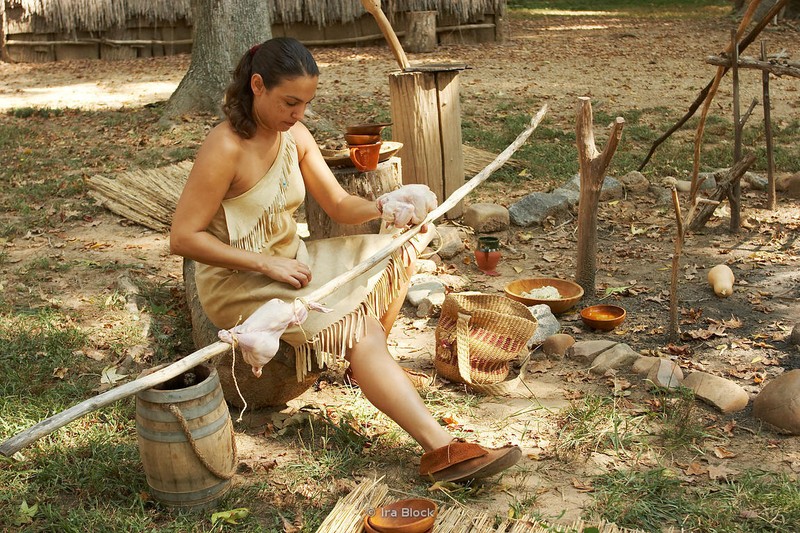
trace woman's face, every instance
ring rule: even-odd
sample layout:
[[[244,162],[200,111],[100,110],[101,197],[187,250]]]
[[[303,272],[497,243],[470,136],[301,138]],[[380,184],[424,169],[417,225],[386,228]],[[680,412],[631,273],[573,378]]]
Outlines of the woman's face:
[[[251,78],[251,85],[254,95],[253,108],[254,116],[259,127],[283,132],[289,130],[294,124],[302,119],[307,106],[314,98],[317,90],[318,76],[301,76],[285,80],[271,89],[266,89],[260,74],[254,74]]]

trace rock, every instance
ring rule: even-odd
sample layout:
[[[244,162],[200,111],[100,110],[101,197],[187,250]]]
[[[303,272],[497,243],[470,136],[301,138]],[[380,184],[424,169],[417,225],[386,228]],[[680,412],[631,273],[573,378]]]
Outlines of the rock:
[[[569,216],[568,202],[563,196],[559,196],[546,193],[534,192],[524,197],[509,207],[509,213],[511,222],[517,226],[525,227],[537,225],[542,225],[548,217],[552,217],[558,221],[566,220]]]
[[[559,331],[561,326],[557,319],[552,312],[549,306],[545,304],[541,304],[528,307],[538,324],[535,332],[532,338],[527,343],[528,348],[531,349],[543,343],[545,339]]]
[[[641,356],[636,360],[634,361],[631,367],[631,371],[637,375],[646,376],[650,370],[652,366],[661,359],[657,357],[647,356]]]
[[[559,358],[564,357],[568,349],[575,344],[575,339],[571,336],[567,334],[555,334],[546,338],[542,345],[542,350],[545,355],[549,357],[551,356],[555,356]]]
[[[622,184],[614,178],[610,176],[605,176],[600,193],[600,201],[607,201],[624,198],[624,190]],[[580,192],[580,174],[575,174],[572,179],[565,183],[563,187],[567,189],[571,189]]]
[[[681,368],[671,360],[658,357],[658,361],[654,364],[652,364],[647,374],[647,380],[651,382],[656,387],[672,389],[681,386],[684,377]]]
[[[800,323],[794,324],[794,326],[789,336],[789,343],[796,346],[800,346]]]
[[[437,265],[435,261],[430,259],[417,259],[415,264],[416,268],[416,273],[421,274],[428,274],[436,272]]]
[[[782,431],[795,435],[800,435],[800,368],[785,373],[768,382],[754,400],[752,413],[754,417],[764,421]]]
[[[406,301],[415,307],[419,306],[423,299],[433,292],[441,292],[443,295],[445,291],[445,286],[440,280],[431,280],[413,284],[411,284],[406,296]]]
[[[641,356],[628,345],[623,343],[617,343],[609,349],[600,353],[592,362],[590,368],[591,373],[599,375],[603,375],[610,370],[615,370],[623,368],[628,368]]]
[[[682,180],[675,180],[674,186],[677,191],[680,192],[690,192],[691,188],[691,183],[690,181]]]
[[[753,190],[763,191],[767,189],[768,185],[768,179],[762,176],[748,171],[744,175],[741,182],[743,186]]]
[[[784,193],[784,196],[791,198],[800,198],[800,172],[792,175],[784,175],[776,179],[776,189]]]
[[[626,192],[632,195],[640,195],[645,194],[649,191],[650,185],[649,180],[640,172],[636,171],[632,171],[621,177],[620,180]]]
[[[569,208],[574,210],[578,206],[580,197],[579,192],[574,190],[568,189],[562,187],[553,190],[550,194],[557,196],[563,197],[567,200]]]
[[[604,340],[592,340],[590,341],[579,341],[569,348],[566,354],[568,358],[575,359],[585,364],[587,364],[594,360],[598,355],[616,345],[616,341]]]
[[[463,240],[464,236],[462,230],[449,226],[437,226],[435,235],[432,240],[431,246],[435,249],[437,254],[443,259],[450,259],[462,252],[465,248]]]
[[[422,299],[416,311],[416,316],[422,318],[433,316],[439,312],[445,299],[445,293],[443,289],[440,291],[432,292]]]
[[[699,173],[698,180],[703,180],[699,186],[699,190],[713,190],[717,188],[717,176],[723,177],[727,173],[728,169],[723,169],[715,172],[711,172]]]
[[[477,203],[468,206],[465,211],[463,217],[463,222],[477,233],[490,233],[504,230],[508,228],[510,221],[510,217],[508,209],[501,205],[490,203]]]
[[[682,384],[693,391],[696,397],[714,406],[724,413],[731,413],[743,410],[749,402],[749,397],[746,391],[739,385],[725,378],[703,372],[696,371],[685,377]]]

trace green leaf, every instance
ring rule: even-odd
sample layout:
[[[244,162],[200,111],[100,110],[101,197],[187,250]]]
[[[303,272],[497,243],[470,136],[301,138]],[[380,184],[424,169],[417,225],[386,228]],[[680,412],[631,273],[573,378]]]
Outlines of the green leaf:
[[[232,510],[216,512],[212,514],[211,519],[212,525],[214,525],[219,521],[230,524],[238,524],[237,520],[241,520],[249,516],[249,509],[245,508],[237,508]]]
[[[19,526],[32,523],[33,518],[36,514],[38,510],[38,504],[34,504],[33,506],[28,506],[27,502],[23,501],[21,504],[17,516],[13,520],[13,524]]]

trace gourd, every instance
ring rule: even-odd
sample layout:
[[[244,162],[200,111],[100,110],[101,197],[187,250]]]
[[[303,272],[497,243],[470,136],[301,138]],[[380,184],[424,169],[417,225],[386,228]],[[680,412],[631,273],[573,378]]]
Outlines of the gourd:
[[[728,297],[733,291],[733,285],[735,277],[731,269],[726,264],[718,264],[710,269],[708,273],[708,281],[716,295],[720,297]]]

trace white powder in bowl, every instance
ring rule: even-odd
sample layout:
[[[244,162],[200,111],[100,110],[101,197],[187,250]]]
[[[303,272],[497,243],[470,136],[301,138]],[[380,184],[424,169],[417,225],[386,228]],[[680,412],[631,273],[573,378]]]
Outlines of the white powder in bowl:
[[[541,300],[549,300],[560,299],[561,296],[557,288],[550,286],[541,286],[543,287],[536,288],[522,294],[523,297]]]

